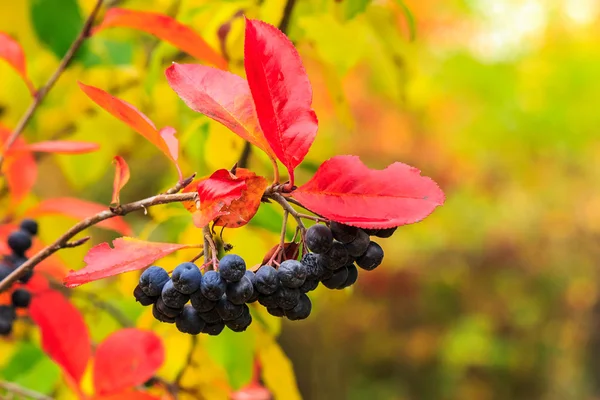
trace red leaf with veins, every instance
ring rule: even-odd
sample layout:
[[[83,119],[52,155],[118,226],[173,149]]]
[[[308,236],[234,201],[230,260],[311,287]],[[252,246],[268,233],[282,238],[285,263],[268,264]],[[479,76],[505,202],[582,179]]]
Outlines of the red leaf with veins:
[[[86,266],[78,271],[70,271],[64,279],[65,286],[70,287],[74,287],[97,280],[127,272],[143,269],[158,260],[178,250],[186,248],[195,247],[194,245],[178,244],[154,242],[149,242],[134,238],[128,237],[123,237],[113,240],[113,249],[106,242],[95,246],[89,250],[84,259]]]
[[[228,214],[218,217],[215,221],[215,225],[233,228],[237,228],[246,225],[254,216],[258,210],[264,192],[268,185],[267,181],[263,176],[258,176],[253,172],[243,168],[237,168],[236,173],[236,178],[245,180],[246,188],[239,199],[233,200],[229,206],[225,206],[222,210]]]
[[[100,145],[96,143],[90,142],[68,141],[45,141],[29,144],[24,143],[12,146],[9,151],[9,153],[24,152],[40,152],[62,154],[83,154],[93,152],[100,149]]]
[[[126,27],[144,31],[170,43],[176,47],[201,60],[206,61],[222,69],[227,69],[227,62],[220,54],[210,47],[204,39],[191,28],[166,15],[157,13],[125,9],[115,7],[107,11],[102,22],[98,27],[94,29],[94,33],[106,28],[115,27]]]
[[[225,208],[230,205],[234,200],[239,199],[246,188],[246,183],[244,179],[240,179],[225,169],[221,169],[214,172],[209,178],[198,183],[197,188],[201,208],[194,213],[194,222],[196,226],[202,228],[218,217],[229,214],[229,211]]]
[[[420,175],[420,170],[397,161],[383,170],[373,170],[366,167],[357,156],[336,156],[324,162],[319,168],[311,180],[293,192],[292,196],[313,212],[332,220],[363,228],[389,228],[417,222],[429,215],[438,206],[442,205],[445,200],[444,193],[432,179]]]
[[[168,127],[158,130],[152,121],[144,114],[132,105],[125,101],[111,95],[101,89],[78,82],[81,89],[89,98],[105,110],[128,125],[135,131],[143,136],[160,150],[173,162],[177,169],[180,179],[182,179],[182,174],[179,166],[177,162],[178,158],[178,140],[173,136],[175,132],[174,128]]]
[[[266,139],[280,161],[285,165],[289,172],[291,185],[294,181],[294,169],[303,160],[315,138],[318,127],[317,117],[311,108],[312,98],[312,89],[299,55],[293,45],[283,33],[273,26],[260,21],[246,19],[244,58],[246,74],[260,124]]]
[[[93,368],[93,380],[96,393],[102,395],[114,394],[126,389],[142,384],[153,376],[163,363],[165,356],[165,350],[160,337],[152,332],[133,328],[118,330],[109,336],[97,347]]]
[[[43,200],[34,207],[25,213],[27,216],[32,217],[43,215],[61,215],[81,220],[91,217],[103,211],[109,210],[107,206],[93,202],[74,198],[55,198]],[[130,227],[122,217],[117,216],[101,222],[95,226],[114,230],[124,235],[129,235],[133,232]]]
[[[120,197],[119,199],[121,189],[126,185],[130,178],[130,171],[128,165],[124,159],[120,156],[115,156],[113,161],[116,167],[115,172],[113,184],[113,192],[111,202],[111,204],[120,204]]]
[[[265,151],[268,155],[274,159],[275,155],[261,130],[250,90],[246,80],[232,73],[196,64],[178,64],[174,63],[165,72],[169,85],[190,108],[211,118],[221,123],[236,134]]]
[[[19,74],[26,84],[32,95],[35,95],[36,91],[27,74],[27,71],[25,55],[22,48],[19,43],[6,33],[0,32],[0,59],[3,59]]]
[[[88,331],[81,313],[59,292],[48,289],[37,293],[33,296],[29,309],[32,320],[40,327],[42,348],[77,384],[81,381],[91,355],[91,345]]]

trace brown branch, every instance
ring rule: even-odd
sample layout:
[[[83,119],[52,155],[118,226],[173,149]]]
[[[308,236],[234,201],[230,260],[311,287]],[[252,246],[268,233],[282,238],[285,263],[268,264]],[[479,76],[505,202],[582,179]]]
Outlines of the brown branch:
[[[14,383],[5,381],[0,381],[0,388],[7,392],[9,394],[19,396],[16,398],[23,397],[28,398],[36,400],[52,400],[52,398],[41,393],[28,389],[22,387]]]
[[[55,71],[48,80],[45,85],[40,88],[34,97],[32,102],[19,121],[11,134],[4,144],[4,150],[0,156],[0,170],[4,159],[4,154],[7,152],[17,139],[33,116],[38,107],[39,107],[47,94],[68,66],[83,43],[88,36],[92,25],[97,14],[102,6],[103,0],[98,0],[92,11],[88,17],[82,29],[66,53]]]
[[[68,242],[63,245],[62,248],[72,248],[77,247],[84,244],[85,243],[92,238],[89,236],[85,236],[87,237],[84,237],[75,241]]]
[[[0,281],[0,292],[5,290],[23,274],[59,250],[66,247],[70,240],[76,235],[82,231],[103,221],[118,216],[123,216],[132,212],[142,210],[146,211],[147,208],[157,205],[172,203],[176,202],[193,201],[197,200],[197,192],[190,192],[188,193],[183,193],[161,194],[141,200],[105,210],[95,215],[85,219],[76,224],[60,237],[53,243],[47,246],[9,274],[4,280]]]
[[[269,194],[268,197],[274,200],[281,205],[283,209],[289,213],[296,221],[298,226],[302,231],[306,231],[305,225],[303,223],[299,213],[287,202],[286,198],[279,193],[275,192]],[[1,290],[1,285],[0,288]]]

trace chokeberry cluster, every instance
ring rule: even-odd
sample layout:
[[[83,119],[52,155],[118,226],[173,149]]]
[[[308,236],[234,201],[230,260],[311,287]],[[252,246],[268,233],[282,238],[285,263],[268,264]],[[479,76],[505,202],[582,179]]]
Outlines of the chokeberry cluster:
[[[275,267],[270,265],[262,265],[255,272],[246,269],[246,263],[240,256],[233,254],[226,255],[218,262],[218,270],[210,270],[203,273],[193,262],[186,262],[177,266],[170,276],[166,270],[157,266],[151,266],[143,272],[133,294],[137,301],[145,306],[152,306],[153,317],[162,322],[175,324],[179,331],[194,335],[202,333],[217,335],[226,327],[237,333],[246,330],[253,321],[248,304],[256,302],[265,307],[270,314],[279,317],[286,317],[290,320],[300,320],[308,317],[312,309],[312,303],[307,293],[316,289],[320,283],[330,289],[343,289],[354,284],[359,276],[357,266],[366,270],[372,270],[382,263],[383,251],[378,244],[370,240],[370,236],[390,237],[396,228],[381,230],[365,230],[333,222],[329,225],[314,225],[307,230],[304,239],[307,250],[301,260],[285,260]]]
[[[4,257],[0,263],[0,282],[4,279],[16,268],[20,266],[28,260],[25,254],[32,244],[32,237],[38,234],[38,225],[36,221],[30,219],[26,219],[21,222],[19,229],[10,233],[7,239],[7,243],[12,253]],[[0,305],[0,335],[9,335],[12,330],[13,324],[17,317],[16,308],[27,308],[31,301],[31,293],[24,287],[12,288],[11,299],[11,304]],[[19,284],[26,284],[32,277],[33,271],[29,270],[19,278]]]

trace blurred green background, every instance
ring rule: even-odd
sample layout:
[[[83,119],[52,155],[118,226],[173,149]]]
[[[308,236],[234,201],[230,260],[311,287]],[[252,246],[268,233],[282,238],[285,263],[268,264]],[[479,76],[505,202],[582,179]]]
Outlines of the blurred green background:
[[[446,204],[420,223],[401,228],[382,244],[386,253],[384,264],[373,273],[361,273],[357,286],[342,292],[316,290],[312,317],[302,322],[283,322],[278,340],[293,364],[299,390],[305,399],[600,399],[600,316],[598,274],[600,215],[600,5],[597,0],[376,0],[297,0],[287,32],[299,50],[314,88],[314,107],[321,123],[317,139],[296,179],[304,183],[322,161],[336,154],[356,154],[371,167],[381,168],[395,161],[409,163],[438,182],[447,195]],[[102,151],[90,155],[41,157],[36,187],[16,208],[18,215],[43,198],[73,196],[108,204],[112,188],[112,156],[120,153],[131,166],[132,179],[120,198],[130,201],[149,196],[173,184],[177,177],[166,159],[129,129],[89,102],[77,88],[76,79],[111,91],[141,108],[158,126],[172,125],[179,131],[185,173],[209,174],[213,169],[230,167],[240,156],[244,142],[220,126],[186,108],[168,86],[162,72],[172,61],[195,62],[173,47],[136,31],[113,29],[91,38],[75,63],[62,78],[23,136],[29,141],[60,137],[101,142]],[[26,51],[30,75],[36,86],[45,81],[74,34],[94,2],[69,0],[31,0],[0,3],[0,29],[17,37]],[[214,48],[228,51],[232,72],[243,74],[243,21],[238,12],[279,25],[286,1],[112,0],[120,6],[167,13],[197,30]],[[174,205],[127,217],[138,236],[146,240],[194,242],[199,236],[184,208]],[[276,243],[281,218],[277,207],[264,206],[249,227],[225,232],[225,238],[253,265]],[[205,349],[223,353],[214,357],[224,368],[233,387],[248,378],[252,351],[244,356],[263,332],[253,332],[220,344],[204,342]],[[27,87],[6,64],[0,63],[0,120],[6,126],[13,126],[29,103]],[[99,292],[144,327],[151,324],[130,296],[136,273],[76,289]],[[92,336],[99,339],[118,327],[111,318],[80,305],[94,325]],[[55,215],[41,218],[44,240],[52,240],[73,221]],[[169,366],[176,365],[185,347],[180,336],[157,326],[168,341]],[[80,269],[86,248],[59,255],[68,269]],[[254,150],[249,168],[270,177],[269,162]],[[8,364],[19,343],[2,344]],[[93,230],[95,242],[113,238],[113,233]],[[225,42],[218,39],[219,27],[231,23]],[[164,261],[175,265],[185,253]]]

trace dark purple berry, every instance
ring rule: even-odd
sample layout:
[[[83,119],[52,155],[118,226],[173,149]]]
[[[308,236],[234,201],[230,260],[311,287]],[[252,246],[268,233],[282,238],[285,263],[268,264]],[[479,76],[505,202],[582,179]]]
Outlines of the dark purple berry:
[[[276,307],[267,307],[267,312],[272,315],[276,317],[283,317],[285,316],[285,312],[282,308]]]
[[[333,221],[331,221],[330,228],[332,232],[333,238],[342,243],[348,243],[354,240],[358,232],[358,228],[351,226],[346,225]]]
[[[28,290],[23,288],[18,289],[14,290],[11,296],[12,305],[17,308],[27,308],[31,301],[31,294]]]
[[[305,243],[310,250],[315,253],[323,253],[327,252],[330,248],[333,242],[333,236],[331,230],[325,225],[316,224],[312,226],[306,231],[305,238]]]
[[[201,292],[202,291],[198,290],[190,295],[190,301],[195,310],[199,312],[206,312],[211,310],[215,307],[217,302],[212,300],[207,299]]]
[[[245,303],[253,296],[254,292],[254,288],[252,283],[246,274],[240,281],[236,282],[231,282],[227,284],[226,293],[227,299],[234,304],[241,305]]]
[[[140,276],[139,285],[146,295],[151,296],[158,296],[161,294],[163,287],[170,279],[169,275],[163,268],[156,266],[151,266],[144,271]]]
[[[228,297],[223,296],[216,305],[216,309],[218,313],[222,320],[227,321],[235,319],[239,317],[242,313],[244,309],[245,304],[239,305],[233,303],[226,298]]]
[[[32,236],[33,236],[37,235],[38,231],[38,224],[35,220],[31,219],[24,219],[21,223],[20,225],[20,229],[27,232]]]
[[[158,305],[160,298],[154,305],[152,308],[152,313],[155,319],[162,322],[169,323],[175,323],[176,319],[176,317],[170,317],[164,314],[159,310]]]
[[[265,307],[269,308],[273,307],[277,307],[278,302],[277,298],[274,294],[268,295],[264,295],[260,294],[258,300],[259,304],[263,305]]]
[[[207,312],[203,312],[199,313],[200,317],[208,324],[214,324],[219,322],[223,322],[220,316],[215,307],[211,310]]]
[[[321,256],[321,261],[323,266],[328,269],[335,270],[347,264],[351,261],[351,257],[345,245],[339,242],[334,242],[332,246],[328,252]]]
[[[12,269],[6,265],[2,264],[0,264],[0,281],[4,280],[12,271]]]
[[[181,309],[189,300],[189,295],[184,294],[175,289],[174,285],[172,280],[168,280],[163,287],[161,294],[161,298],[165,305],[171,308]]]
[[[281,263],[277,270],[277,275],[282,285],[289,288],[297,288],[301,286],[304,282],[306,278],[307,274],[307,270],[305,266],[300,262],[296,260],[286,260]]]
[[[33,276],[34,271],[31,269],[29,269],[23,273],[19,279],[19,282],[25,284],[29,282]]]
[[[308,279],[299,287],[299,291],[302,293],[306,293],[315,290],[318,286],[320,281],[316,280],[308,280]]]
[[[209,324],[207,323],[202,331],[202,332],[212,336],[216,336],[220,334],[223,330],[225,328],[225,324],[222,322],[218,322],[216,323],[211,323]]]
[[[346,249],[347,249],[350,256],[354,257],[358,257],[362,255],[367,249],[369,245],[370,241],[369,235],[368,235],[362,230],[358,230],[358,233],[356,237],[352,242],[345,244]]]
[[[202,280],[202,275],[198,267],[193,262],[186,262],[177,266],[172,272],[171,279],[176,290],[184,294],[190,294],[199,290]]]
[[[275,292],[273,296],[275,296],[276,300],[276,306],[286,310],[290,309],[296,306],[297,303],[300,296],[300,292],[298,289],[294,289],[282,286]]]
[[[369,236],[373,236],[377,234],[380,230],[381,229],[371,228],[363,228],[363,229]]]
[[[12,332],[13,322],[8,320],[0,319],[0,336],[8,336]]]
[[[235,332],[240,332],[244,331],[249,327],[252,322],[252,318],[248,307],[244,304],[244,309],[241,315],[234,319],[229,321],[225,321],[226,326],[231,330]]]
[[[200,288],[201,293],[209,300],[218,301],[222,297],[225,292],[226,288],[226,283],[218,272],[212,270],[208,271],[204,274]]]
[[[181,314],[183,307],[184,306],[177,308],[171,307],[164,303],[163,297],[159,297],[155,303],[159,311],[163,314],[171,318],[174,318]]]
[[[262,294],[268,295],[274,293],[278,288],[280,283],[278,278],[276,269],[269,265],[263,265],[256,271],[254,283],[256,290]]]
[[[0,305],[0,320],[4,320],[8,321],[13,322],[16,318],[17,317],[15,308],[11,305]]]
[[[222,278],[229,282],[236,282],[240,280],[244,275],[246,270],[246,265],[244,261],[240,256],[233,254],[228,254],[223,257],[219,262],[219,271]]]
[[[189,305],[186,305],[183,310],[183,311],[177,318],[175,323],[178,330],[183,333],[187,333],[192,335],[196,335],[201,333],[203,329],[206,324],[204,320],[201,318],[193,307]]]
[[[322,282],[324,286],[330,289],[338,289],[342,287],[346,281],[348,277],[348,267],[342,267],[334,272],[332,277],[326,280],[323,280]]]
[[[285,310],[285,316],[290,320],[299,320],[306,319],[310,315],[312,308],[312,304],[309,297],[305,294],[301,294],[298,302],[296,306],[290,310]]]
[[[14,253],[20,256],[24,256],[25,252],[31,247],[32,243],[31,235],[27,232],[22,230],[18,230],[11,233],[8,237],[7,241],[8,245]]]
[[[383,249],[375,242],[370,242],[368,247],[365,253],[356,260],[356,264],[363,269],[369,271],[374,269],[381,264],[383,259],[384,255]]]
[[[388,238],[392,236],[395,232],[397,230],[397,226],[392,228],[385,229],[381,229],[374,235],[380,238]]]
[[[307,273],[306,280],[317,280],[323,273],[324,265],[321,261],[322,257],[320,255],[313,253],[306,253],[302,258],[301,263],[306,267]]]
[[[145,294],[139,285],[137,285],[134,290],[133,294],[137,302],[138,302],[143,306],[147,306],[151,305],[155,303],[159,296],[149,296]]]
[[[357,267],[353,264],[347,266],[348,271],[348,275],[345,282],[344,283],[341,288],[345,288],[353,285],[357,281],[358,277],[358,272]]]

